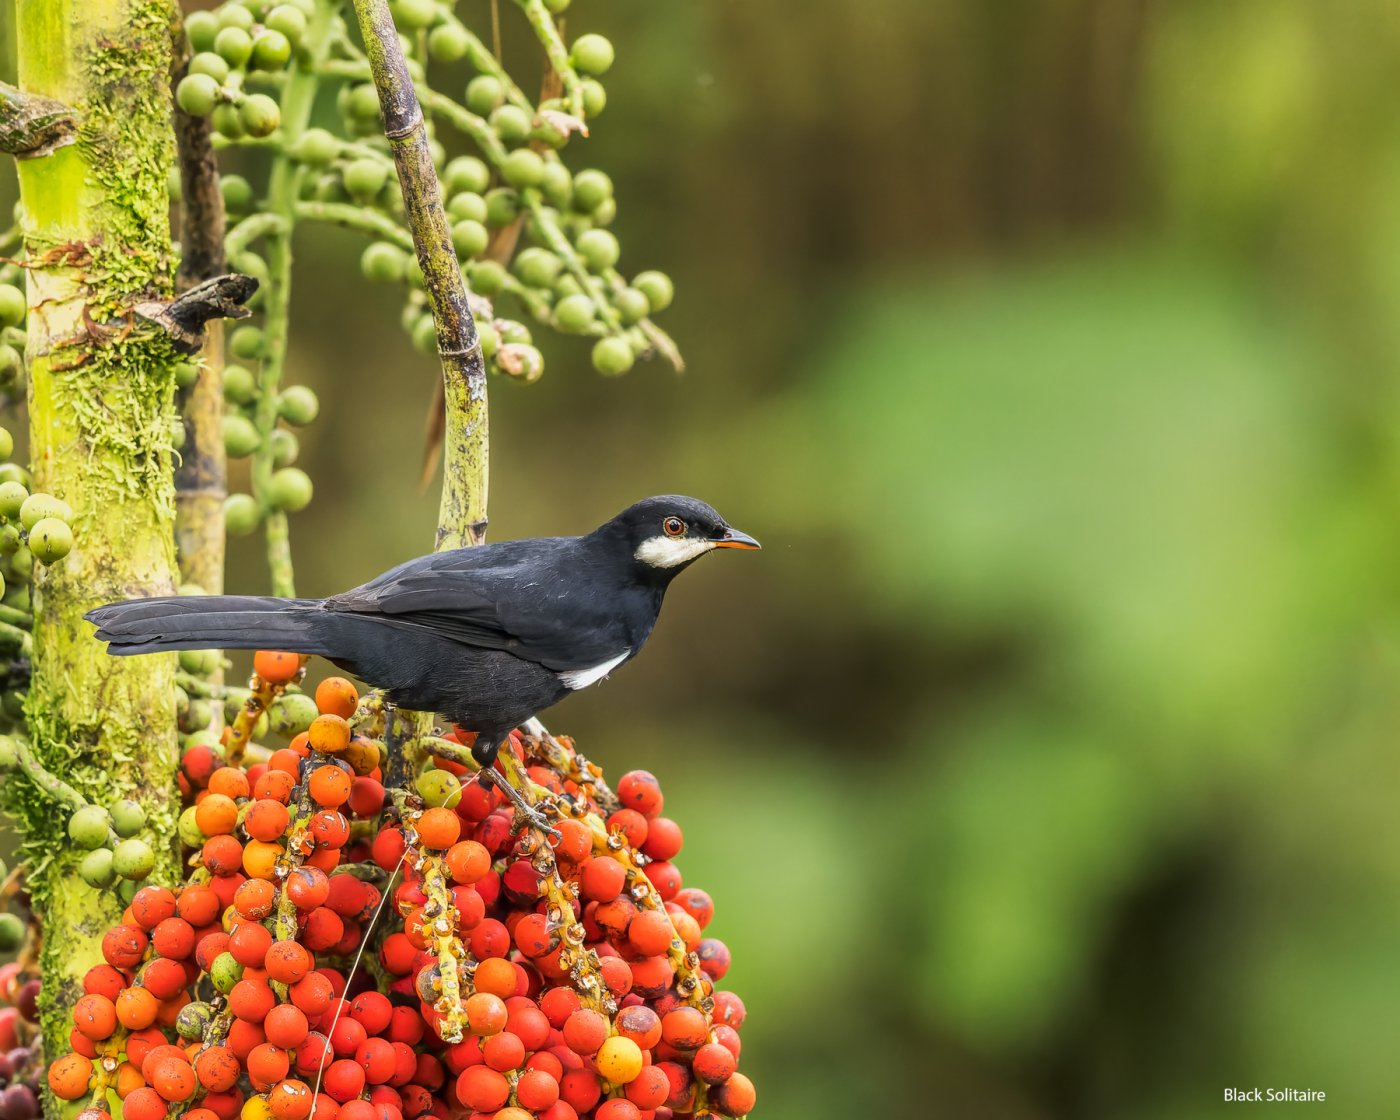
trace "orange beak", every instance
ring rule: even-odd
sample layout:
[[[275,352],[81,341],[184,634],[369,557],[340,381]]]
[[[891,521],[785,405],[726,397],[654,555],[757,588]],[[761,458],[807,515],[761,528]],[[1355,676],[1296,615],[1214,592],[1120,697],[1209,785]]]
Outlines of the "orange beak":
[[[715,548],[731,548],[751,550],[761,549],[760,543],[752,537],[732,528],[726,528],[721,536],[714,540]]]

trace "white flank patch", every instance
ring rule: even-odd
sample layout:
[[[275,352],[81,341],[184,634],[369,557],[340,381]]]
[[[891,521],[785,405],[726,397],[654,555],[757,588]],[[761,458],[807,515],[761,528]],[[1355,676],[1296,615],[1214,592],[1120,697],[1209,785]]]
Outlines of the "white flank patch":
[[[672,568],[686,563],[713,549],[714,542],[702,538],[684,537],[675,538],[659,535],[646,539],[635,551],[635,558],[656,568]]]
[[[626,651],[614,658],[593,667],[579,670],[568,671],[558,674],[560,681],[571,690],[579,690],[587,687],[606,677],[608,673],[626,659],[630,651]]]

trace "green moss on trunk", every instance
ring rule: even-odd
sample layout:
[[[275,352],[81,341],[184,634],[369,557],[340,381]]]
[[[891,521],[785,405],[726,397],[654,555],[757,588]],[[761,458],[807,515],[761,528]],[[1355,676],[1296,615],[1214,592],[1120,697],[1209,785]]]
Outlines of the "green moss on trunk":
[[[93,605],[172,589],[174,498],[171,445],[175,357],[165,338],[131,316],[132,302],[171,290],[167,173],[173,158],[169,84],[172,5],[165,0],[18,0],[19,77],[22,88],[65,101],[82,113],[78,143],[20,167],[26,246],[30,258],[28,340],[32,469],[36,487],[58,494],[73,507],[76,546],[66,560],[36,575],[33,680],[27,708],[34,754],[42,764],[95,803],[133,794],[145,803],[151,822],[145,837],[158,852],[156,881],[172,882],[176,873],[173,796],[176,749],[172,655],[127,659],[108,658],[81,615]],[[66,815],[33,787],[11,781],[7,799],[26,831],[32,890],[45,925],[43,1031],[55,1051],[65,1048],[67,1011],[89,966],[99,961],[102,930],[121,913],[117,892],[93,890],[76,875],[78,857],[64,837]]]

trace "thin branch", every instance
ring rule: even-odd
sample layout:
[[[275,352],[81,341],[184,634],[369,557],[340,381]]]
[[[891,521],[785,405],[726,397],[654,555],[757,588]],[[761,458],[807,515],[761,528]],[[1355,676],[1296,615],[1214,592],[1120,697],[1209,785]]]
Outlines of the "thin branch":
[[[485,363],[443,206],[423,114],[386,0],[355,0],[354,4],[378,94],[387,137],[396,164],[407,216],[437,328],[437,346],[443,370],[448,421],[445,448],[444,480],[437,536],[438,550],[479,543],[486,532],[488,423]]]

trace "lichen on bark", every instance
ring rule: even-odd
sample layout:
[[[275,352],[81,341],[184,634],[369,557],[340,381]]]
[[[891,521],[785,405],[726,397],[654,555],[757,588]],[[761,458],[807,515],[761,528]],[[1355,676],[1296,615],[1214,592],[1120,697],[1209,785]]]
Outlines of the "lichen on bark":
[[[35,760],[96,804],[135,795],[148,811],[146,839],[158,853],[155,881],[173,882],[177,870],[172,798],[176,758],[173,655],[109,659],[81,615],[104,601],[172,590],[174,497],[172,450],[175,351],[161,331],[132,314],[134,302],[169,296],[172,286],[167,174],[173,158],[169,80],[173,6],[166,0],[19,0],[17,21],[20,86],[76,107],[80,122],[76,143],[19,166],[30,307],[27,336],[31,463],[35,487],[63,498],[73,509],[76,546],[65,560],[35,573],[33,674],[26,710]],[[67,813],[33,785],[11,779],[4,799],[26,833],[24,853],[32,862],[28,884],[44,923],[42,1020],[47,1041],[62,1049],[68,1033],[66,1018],[86,970],[99,961],[101,932],[121,914],[118,894],[88,887],[76,873],[80,855],[64,837]]]

